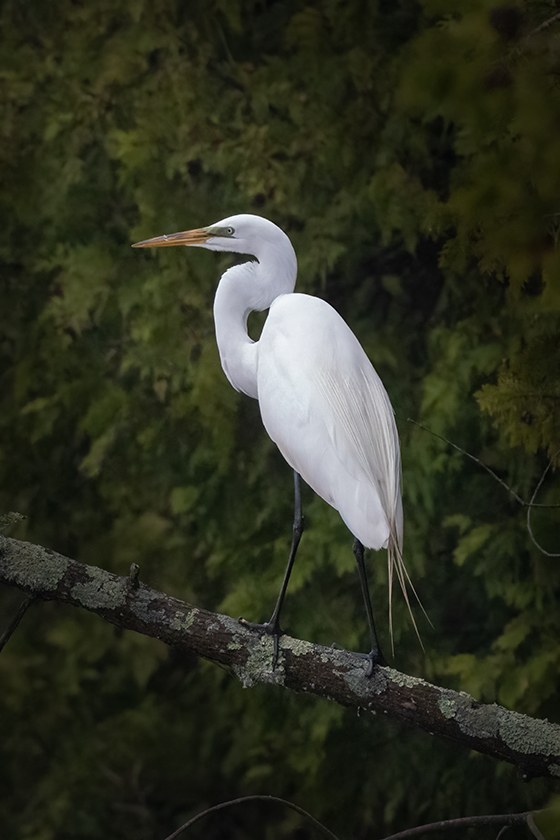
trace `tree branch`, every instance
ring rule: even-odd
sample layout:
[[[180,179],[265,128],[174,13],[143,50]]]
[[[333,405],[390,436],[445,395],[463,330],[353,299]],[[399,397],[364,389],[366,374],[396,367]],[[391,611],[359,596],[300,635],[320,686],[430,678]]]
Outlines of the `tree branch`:
[[[382,840],[407,840],[430,833],[437,833],[445,831],[453,831],[457,829],[463,829],[486,826],[502,826],[506,827],[526,825],[532,812],[522,812],[509,814],[472,816],[438,821],[403,830],[397,833],[387,836]]]
[[[385,837],[381,840],[406,840],[432,833],[438,833],[460,829],[466,829],[474,827],[499,826],[507,827],[528,825],[528,820],[532,818],[533,812],[526,812],[496,815],[479,815],[443,820],[413,827]],[[163,840],[176,840],[196,823],[210,815],[225,809],[258,801],[281,805],[295,811],[311,823],[318,831],[331,840],[340,840],[337,836],[308,812],[293,802],[271,795],[257,795],[245,796],[222,802],[207,808],[195,815],[169,835]]]
[[[131,577],[120,577],[107,571],[72,560],[43,547],[0,536],[0,582],[16,587],[38,598],[66,603],[88,610],[119,627],[136,631],[228,667],[246,687],[259,683],[274,684],[292,690],[317,695],[371,714],[381,713],[462,745],[516,765],[526,777],[560,777],[560,726],[511,711],[495,704],[480,704],[467,694],[437,686],[387,667],[378,667],[370,679],[365,678],[366,662],[354,654],[282,635],[279,666],[272,671],[273,641],[271,637],[259,635],[228,616],[212,613],[150,588]]]
[[[298,805],[290,801],[271,795],[262,795],[259,794],[240,797],[233,800],[222,802],[203,810],[190,819],[171,834],[167,836],[164,840],[175,840],[179,837],[196,823],[210,815],[222,810],[250,802],[258,801],[276,804],[280,804],[294,811],[302,816],[314,826],[318,831],[330,840],[339,840],[338,836],[331,831],[308,812]]]

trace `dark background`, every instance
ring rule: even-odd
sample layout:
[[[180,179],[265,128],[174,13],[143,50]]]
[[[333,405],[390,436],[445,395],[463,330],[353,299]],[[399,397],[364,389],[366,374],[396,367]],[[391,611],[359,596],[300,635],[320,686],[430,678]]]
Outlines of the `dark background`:
[[[548,462],[560,463],[560,251],[560,23],[555,2],[461,2],[386,2],[211,0],[97,0],[93,2],[4,0],[0,12],[0,185],[0,511],[19,510],[28,518],[11,533],[122,574],[136,561],[145,582],[208,608],[262,620],[270,613],[285,561],[291,529],[291,473],[261,427],[257,404],[233,391],[220,371],[210,309],[217,278],[232,259],[196,251],[133,252],[128,245],[144,237],[204,225],[239,211],[267,215],[290,234],[300,261],[299,289],[328,299],[351,324],[386,384],[397,414],[404,466],[405,557],[434,629],[418,615],[427,653],[420,650],[400,597],[395,598],[396,667],[529,714],[558,719],[560,655],[560,561],[533,546],[526,525],[526,509],[476,464],[406,419],[416,418],[479,458],[527,500]],[[115,630],[93,617],[52,603],[34,606],[0,657],[0,834],[23,840],[159,840],[199,809],[224,799],[259,791],[293,799],[344,837],[366,838],[440,818],[541,807],[553,792],[545,781],[522,782],[513,768],[382,719],[358,717],[330,703],[262,687],[246,690],[218,667],[179,656],[153,640]],[[304,639],[364,649],[367,637],[350,538],[336,513],[305,490],[306,531],[286,607],[286,627]],[[311,838],[297,814],[254,803],[207,819],[191,835],[208,838]],[[369,564],[383,643],[388,650],[385,556],[371,553]],[[534,535],[547,552],[560,552],[558,511],[534,510]],[[22,594],[0,590],[1,624],[13,614]],[[559,502],[558,480],[551,470],[536,501]]]

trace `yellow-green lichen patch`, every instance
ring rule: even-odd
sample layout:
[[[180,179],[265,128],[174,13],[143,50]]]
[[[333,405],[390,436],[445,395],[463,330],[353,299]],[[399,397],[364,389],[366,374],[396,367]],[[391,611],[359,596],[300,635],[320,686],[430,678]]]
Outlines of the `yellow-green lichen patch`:
[[[243,665],[233,665],[232,669],[245,688],[251,687],[256,684],[263,683],[284,685],[285,676],[282,662],[283,658],[282,649],[280,651],[279,661],[273,669],[274,647],[274,640],[272,636],[264,634],[249,647],[247,659]]]
[[[367,676],[369,661],[364,657],[344,651],[333,651],[331,659],[333,663],[333,673],[342,679],[348,688],[355,696],[364,698],[365,701],[374,694],[379,695],[385,692],[388,684],[387,669],[381,666],[376,666],[371,676]],[[364,701],[364,707],[369,705]]]
[[[10,511],[0,515],[0,534],[8,531],[26,518],[23,514],[14,511]]]
[[[465,734],[476,735],[480,737],[494,737],[497,733],[496,705],[480,705],[468,694],[464,692],[456,692],[445,689],[439,689],[438,707],[443,717],[449,720],[455,720],[459,727]]]
[[[110,577],[104,572],[90,569],[89,576],[86,580],[75,584],[72,589],[72,597],[86,608],[95,609],[106,609],[115,610],[121,608],[125,600],[127,588],[125,579]]]
[[[164,608],[162,600],[152,591],[141,587],[134,592],[134,597],[129,600],[129,606],[132,613],[142,622],[148,624],[157,623],[166,621],[167,612]]]
[[[425,681],[420,678],[409,675],[395,670],[391,668],[386,668],[387,675],[391,683],[404,688],[416,688],[422,685],[428,685]]]
[[[69,560],[61,555],[44,548],[15,540],[0,537],[0,547],[9,558],[10,576],[15,584],[27,590],[39,591],[44,593],[54,591],[66,573],[69,565]]]
[[[480,705],[469,695],[464,692],[453,692],[443,689],[440,693],[438,707],[443,717],[449,720],[453,719],[457,724],[460,730],[467,735],[485,738],[494,738],[497,734],[497,728],[496,705]]]
[[[314,647],[312,644],[306,641],[287,636],[281,636],[281,646],[282,648],[291,652],[293,656],[302,656],[307,655],[313,651]]]
[[[443,691],[441,696],[438,701],[438,708],[445,719],[452,719],[455,717],[457,710],[457,704],[454,698]]]
[[[170,628],[178,632],[188,631],[192,625],[199,611],[196,607],[188,610],[176,610],[173,616],[168,621]]]
[[[547,720],[534,719],[522,714],[506,710],[498,707],[497,715],[499,732],[504,742],[515,751],[526,754],[536,754],[556,756],[560,755],[560,725],[552,723]]]

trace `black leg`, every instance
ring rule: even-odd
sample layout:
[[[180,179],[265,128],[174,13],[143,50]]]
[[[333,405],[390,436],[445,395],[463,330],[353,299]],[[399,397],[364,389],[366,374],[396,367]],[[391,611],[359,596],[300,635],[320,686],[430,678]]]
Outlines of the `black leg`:
[[[247,626],[262,629],[274,637],[273,669],[277,665],[279,654],[279,640],[282,633],[280,625],[280,615],[299,544],[303,533],[304,527],[301,498],[301,480],[299,475],[294,469],[294,514],[292,538],[291,546],[287,565],[278,597],[270,620],[264,624],[256,624],[243,621]]]
[[[272,616],[268,623],[275,632],[281,633],[279,623],[279,618],[297,551],[304,529],[301,498],[301,480],[298,473],[294,470],[294,519],[293,524],[292,541],[288,561],[280,591],[277,600]]]
[[[372,606],[367,577],[364,559],[364,547],[359,540],[356,539],[353,546],[353,552],[357,562],[358,570],[364,603],[365,605],[371,644],[371,649],[368,655],[369,663],[366,675],[369,677],[373,673],[373,669],[376,664],[384,664],[385,661],[378,641],[376,632]]]

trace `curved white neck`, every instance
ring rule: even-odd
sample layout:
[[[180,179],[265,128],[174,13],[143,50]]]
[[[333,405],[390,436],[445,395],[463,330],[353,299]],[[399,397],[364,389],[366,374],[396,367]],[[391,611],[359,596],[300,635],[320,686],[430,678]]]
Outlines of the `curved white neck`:
[[[250,312],[266,310],[279,295],[294,292],[297,269],[295,253],[288,240],[289,248],[276,249],[271,253],[260,254],[258,262],[247,262],[233,267],[224,273],[217,288],[214,303],[214,315],[216,338],[223,370],[234,388],[257,399],[257,362],[258,344],[249,337],[247,330],[247,320]]]

